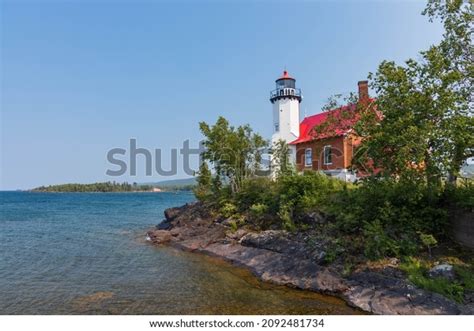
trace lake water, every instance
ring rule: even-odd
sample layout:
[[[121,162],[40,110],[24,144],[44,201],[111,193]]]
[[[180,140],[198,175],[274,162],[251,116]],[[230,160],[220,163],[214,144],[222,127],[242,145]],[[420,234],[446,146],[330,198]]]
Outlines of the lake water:
[[[337,299],[308,292],[270,285],[259,281],[247,271],[209,257],[164,247],[155,247],[145,242],[145,232],[160,221],[166,208],[195,200],[191,193],[56,193],[0,192],[0,314],[327,314],[351,314],[357,312]]]

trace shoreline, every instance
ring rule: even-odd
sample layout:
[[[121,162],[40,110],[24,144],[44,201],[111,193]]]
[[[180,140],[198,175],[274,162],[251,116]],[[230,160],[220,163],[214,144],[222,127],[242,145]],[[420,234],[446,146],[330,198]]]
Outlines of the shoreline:
[[[368,268],[356,271],[345,278],[337,268],[322,263],[323,250],[306,247],[304,233],[291,234],[284,231],[270,230],[259,232],[253,232],[241,229],[234,232],[224,221],[214,218],[201,203],[193,203],[179,207],[166,209],[165,218],[154,230],[147,231],[147,238],[153,245],[166,245],[182,250],[204,254],[224,260],[234,265],[248,269],[258,278],[266,282],[333,296],[342,299],[350,306],[372,314],[397,314],[410,315],[433,314],[473,314],[473,307],[459,304],[438,294],[419,289],[410,284],[396,267],[397,261],[393,261],[384,267],[377,269]]]

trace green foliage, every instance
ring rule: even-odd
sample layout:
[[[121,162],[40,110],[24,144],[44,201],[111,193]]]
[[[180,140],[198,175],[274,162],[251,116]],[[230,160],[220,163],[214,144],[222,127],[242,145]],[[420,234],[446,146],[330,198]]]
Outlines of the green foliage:
[[[367,257],[373,260],[383,258],[387,256],[398,256],[400,252],[400,247],[395,239],[391,238],[385,230],[379,218],[371,222],[365,222],[363,234],[366,239],[365,251],[364,252]]]
[[[459,186],[448,185],[445,190],[445,195],[448,203],[455,207],[467,210],[474,210],[474,182],[471,180],[464,180]]]
[[[249,125],[234,127],[229,125],[228,121],[224,117],[219,117],[215,125],[211,126],[204,122],[200,122],[200,129],[205,138],[202,145],[207,149],[202,154],[202,160],[211,162],[216,174],[214,178],[214,187],[217,188],[221,185],[229,185],[232,193],[234,194],[240,191],[242,183],[245,179],[253,176],[259,169],[261,158],[261,152],[262,148],[267,146],[267,142],[259,135],[253,132]]]
[[[110,182],[101,182],[103,183],[84,184],[70,183],[72,184],[51,185],[46,187],[42,186],[34,189],[31,191],[44,192],[124,192],[147,191],[151,191],[154,187],[150,185],[139,185],[136,183],[130,184],[126,182],[122,183]]]
[[[238,225],[236,220],[231,220],[229,223],[230,227],[232,232],[236,232],[238,229]]]
[[[258,203],[250,206],[249,210],[253,217],[257,218],[258,219],[264,216],[268,211],[268,206],[262,203]]]
[[[449,172],[451,179],[455,179],[464,160],[473,153],[474,137],[474,119],[472,111],[472,79],[474,79],[474,67],[472,59],[472,27],[473,13],[470,5],[460,0],[448,1],[430,0],[424,13],[432,19],[440,19],[446,31],[441,42],[420,53],[420,61],[409,59],[401,66],[389,61],[383,61],[375,74],[371,74],[372,86],[377,93],[377,106],[384,118],[377,126],[370,122],[365,125],[366,137],[363,144],[369,158],[383,168],[384,175],[399,178],[423,178],[433,185],[439,185],[440,177]]]
[[[432,254],[431,249],[437,245],[438,243],[438,242],[433,235],[429,234],[420,233],[419,235],[420,237],[421,243],[428,249],[430,257],[431,259]]]
[[[420,259],[412,258],[408,258],[401,264],[400,268],[407,273],[408,279],[416,286],[426,290],[438,293],[458,302],[462,302],[463,300],[464,288],[459,281],[451,281],[441,277],[430,278],[427,275],[430,265]]]
[[[414,182],[398,181],[391,179],[372,179],[361,183],[356,189],[340,191],[333,202],[328,206],[328,212],[335,220],[335,225],[339,232],[349,235],[364,238],[364,252],[368,258],[375,259],[386,257],[393,257],[414,254],[418,249],[419,232],[430,233],[440,237],[444,236],[447,220],[447,212],[442,206],[443,201],[441,192],[435,192],[422,182]]]
[[[454,270],[455,272],[459,277],[461,281],[461,284],[465,289],[470,290],[474,290],[474,271],[472,267],[468,267],[464,266],[454,265]]]
[[[294,222],[294,218],[292,216],[292,210],[290,206],[286,204],[281,204],[279,210],[277,214],[281,222],[281,227],[286,230],[292,232],[296,231],[297,228]]]
[[[331,178],[323,174],[311,171],[307,171],[300,175],[295,175],[283,176],[278,180],[279,202],[280,206],[284,206],[290,217],[297,218],[305,213],[315,210],[325,211],[330,200],[333,194],[343,190],[348,184],[336,179]]]
[[[237,212],[237,207],[233,204],[229,202],[227,202],[223,204],[223,205],[220,209],[220,211],[221,215],[227,218],[234,216]]]
[[[290,151],[288,145],[285,140],[280,140],[273,145],[271,153],[272,155],[272,166],[276,171],[276,177],[286,176],[295,173],[294,166],[291,164],[289,156],[290,156]]]
[[[236,195],[236,202],[241,212],[248,210],[252,205],[259,204],[267,205],[269,213],[275,213],[277,209],[279,191],[277,191],[277,183],[266,177],[252,177],[254,178],[249,178],[243,181],[241,190]]]
[[[194,193],[197,199],[202,201],[206,201],[211,197],[212,193],[212,176],[208,166],[206,162],[202,162],[200,165],[199,171],[197,174],[197,184],[194,189]]]

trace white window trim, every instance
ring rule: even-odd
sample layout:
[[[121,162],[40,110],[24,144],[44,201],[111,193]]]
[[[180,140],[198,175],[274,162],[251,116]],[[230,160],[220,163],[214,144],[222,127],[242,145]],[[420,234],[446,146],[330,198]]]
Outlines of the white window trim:
[[[323,148],[323,164],[326,165],[330,165],[334,164],[332,162],[332,155],[331,156],[331,162],[327,163],[326,162],[326,148],[330,148],[332,149],[332,146],[330,145],[325,145]],[[331,155],[332,153],[332,151],[331,149]]]
[[[306,167],[312,167],[313,160],[312,149],[313,148],[305,148],[304,161],[305,168]],[[311,157],[311,162],[309,165],[307,162],[307,151],[310,151]]]

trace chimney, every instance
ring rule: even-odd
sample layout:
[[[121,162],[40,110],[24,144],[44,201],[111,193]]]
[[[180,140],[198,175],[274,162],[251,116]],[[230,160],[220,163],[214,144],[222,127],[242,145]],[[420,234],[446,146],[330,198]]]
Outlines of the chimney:
[[[367,100],[369,98],[368,87],[368,81],[366,80],[364,81],[359,81],[358,83],[358,87],[359,101]]]

